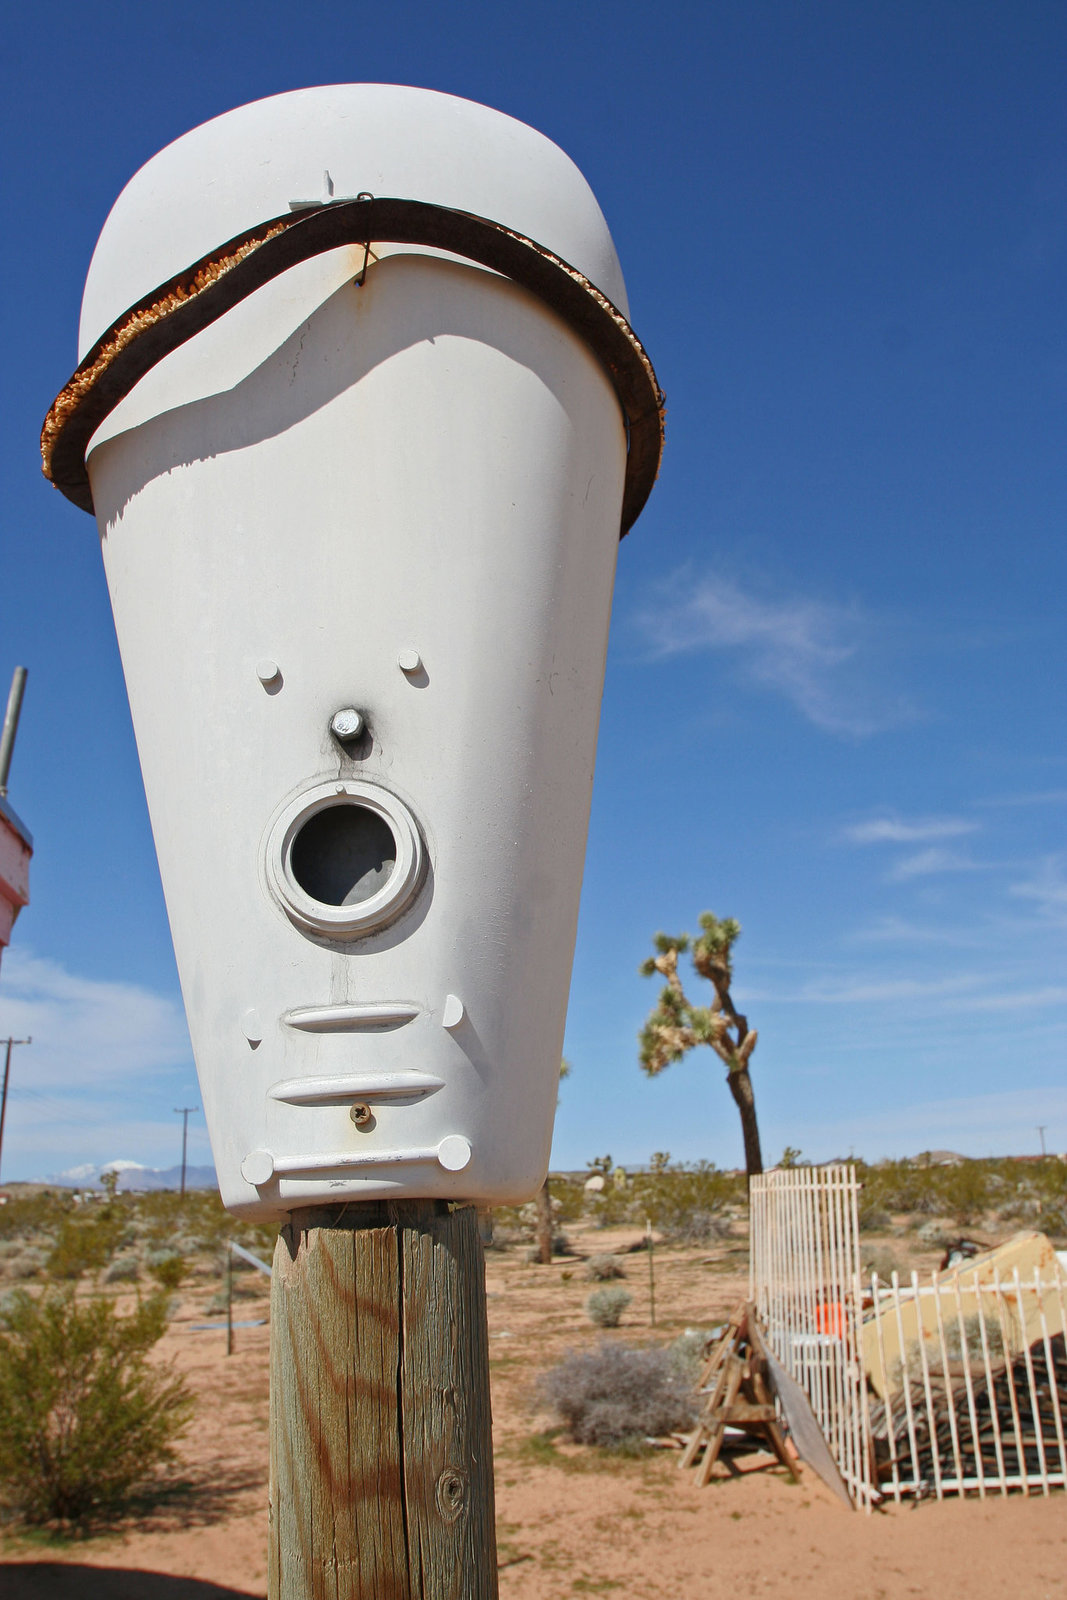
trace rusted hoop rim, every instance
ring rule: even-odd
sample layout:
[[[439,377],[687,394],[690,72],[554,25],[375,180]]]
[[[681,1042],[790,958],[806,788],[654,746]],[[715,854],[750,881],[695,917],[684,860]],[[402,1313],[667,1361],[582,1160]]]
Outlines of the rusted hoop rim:
[[[483,217],[417,200],[369,197],[327,204],[272,219],[226,243],[144,297],[120,316],[97,342],[54,401],[43,426],[41,444],[44,475],[74,504],[91,513],[94,505],[85,460],[90,441],[100,425],[152,367],[267,282],[304,260],[341,246],[377,241],[438,247],[492,269],[529,290],[564,319],[596,355],[611,378],[628,426],[628,450],[620,534],[631,528],[652,490],[662,453],[664,401],[651,362],[625,317],[582,273],[537,242]]]

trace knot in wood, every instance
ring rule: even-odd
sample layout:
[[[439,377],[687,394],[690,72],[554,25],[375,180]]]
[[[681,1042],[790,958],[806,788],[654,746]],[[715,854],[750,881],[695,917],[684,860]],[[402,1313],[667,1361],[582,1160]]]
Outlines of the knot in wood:
[[[450,1523],[456,1521],[466,1508],[468,1497],[468,1476],[462,1469],[447,1467],[439,1475],[435,1489],[435,1497],[438,1509],[445,1521]]]

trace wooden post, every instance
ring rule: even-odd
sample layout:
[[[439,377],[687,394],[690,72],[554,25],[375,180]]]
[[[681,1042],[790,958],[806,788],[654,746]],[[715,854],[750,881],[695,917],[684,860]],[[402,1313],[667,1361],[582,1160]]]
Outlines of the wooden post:
[[[269,1600],[495,1600],[497,1589],[484,1264],[474,1208],[436,1200],[297,1210],[282,1229],[275,1252],[272,1284]]]

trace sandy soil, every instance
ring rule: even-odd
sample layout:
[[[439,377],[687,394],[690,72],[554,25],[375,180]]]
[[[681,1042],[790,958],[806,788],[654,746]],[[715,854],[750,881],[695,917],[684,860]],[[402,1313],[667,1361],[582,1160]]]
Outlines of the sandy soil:
[[[582,1309],[589,1290],[580,1261],[563,1259],[549,1268],[526,1265],[516,1249],[488,1255],[501,1600],[554,1600],[591,1594],[661,1597],[771,1593],[787,1587],[792,1600],[888,1600],[935,1595],[941,1600],[1054,1600],[1067,1593],[1067,1503],[1063,1495],[895,1506],[869,1517],[843,1510],[807,1470],[797,1486],[776,1466],[731,1477],[724,1468],[704,1490],[677,1470],[677,1455],[664,1451],[637,1460],[608,1457],[561,1443],[537,1407],[536,1375],[571,1348],[589,1348],[600,1336]],[[182,1449],[181,1480],[168,1502],[106,1536],[61,1548],[7,1539],[0,1548],[0,1592],[6,1600],[203,1600],[265,1595],[268,1329],[264,1326],[237,1329],[235,1354],[227,1360],[224,1333],[192,1331],[214,1286],[186,1291],[164,1351],[187,1376],[199,1399],[197,1420]],[[636,1254],[625,1263],[633,1302],[614,1337],[630,1343],[665,1342],[687,1327],[709,1328],[744,1295],[747,1249],[741,1240],[705,1250],[658,1250],[655,1257],[657,1328],[649,1328],[648,1259]],[[620,1247],[634,1235],[577,1231],[571,1236],[584,1254]],[[241,1301],[241,1318],[266,1315],[263,1298]]]

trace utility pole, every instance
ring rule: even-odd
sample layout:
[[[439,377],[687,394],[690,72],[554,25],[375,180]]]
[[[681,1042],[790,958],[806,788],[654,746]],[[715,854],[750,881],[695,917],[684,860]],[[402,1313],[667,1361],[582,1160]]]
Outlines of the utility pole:
[[[2,1091],[0,1093],[0,1159],[2,1159],[2,1151],[4,1127],[5,1122],[12,1048],[18,1045],[28,1045],[32,1043],[32,1036],[24,1039],[16,1039],[10,1036],[6,1040],[5,1062]]]
[[[183,1107],[181,1108],[174,1108],[175,1114],[181,1114],[183,1118],[182,1156],[181,1167],[180,1197],[184,1197],[186,1188],[187,1142],[188,1115],[199,1111],[199,1107]]]
[[[1048,1125],[1038,1125],[1037,1130],[1039,1134],[1041,1146],[1041,1153],[1043,1159],[1046,1155],[1046,1146],[1045,1135]]]

